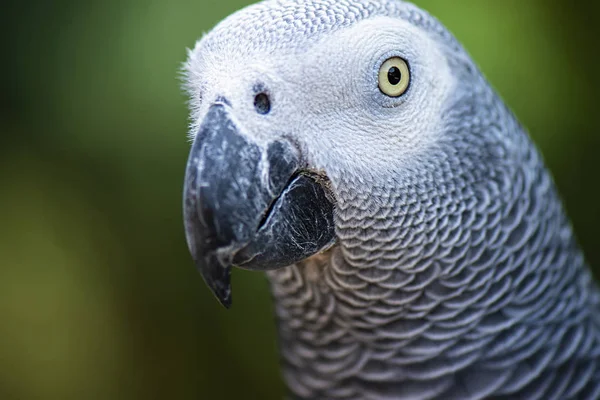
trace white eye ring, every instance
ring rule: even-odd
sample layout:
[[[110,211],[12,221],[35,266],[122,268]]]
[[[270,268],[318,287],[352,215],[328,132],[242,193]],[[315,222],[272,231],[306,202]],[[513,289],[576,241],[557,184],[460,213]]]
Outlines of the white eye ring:
[[[378,76],[378,85],[381,92],[390,97],[398,97],[405,93],[409,86],[410,80],[410,71],[406,61],[399,57],[393,57],[388,59],[381,65]]]

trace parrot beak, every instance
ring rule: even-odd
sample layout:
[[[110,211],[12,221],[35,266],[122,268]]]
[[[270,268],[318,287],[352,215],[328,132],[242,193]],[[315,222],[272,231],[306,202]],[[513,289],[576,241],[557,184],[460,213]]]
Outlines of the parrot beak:
[[[221,303],[229,309],[231,302],[231,266],[254,270],[267,270],[285,267],[309,257],[332,246],[334,242],[333,204],[328,199],[322,178],[302,170],[298,150],[286,140],[278,139],[262,146],[247,138],[232,120],[228,106],[216,102],[209,110],[200,126],[190,153],[185,176],[183,208],[185,231],[188,246],[194,261],[206,283]]]

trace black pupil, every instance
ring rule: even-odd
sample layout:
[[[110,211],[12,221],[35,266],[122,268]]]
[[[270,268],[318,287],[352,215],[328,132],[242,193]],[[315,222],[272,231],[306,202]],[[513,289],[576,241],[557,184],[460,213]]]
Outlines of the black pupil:
[[[388,80],[391,85],[397,85],[401,80],[402,75],[401,74],[400,70],[396,67],[391,67],[388,71]]]
[[[256,111],[260,114],[266,114],[270,112],[271,106],[270,99],[269,97],[266,93],[262,92],[256,95],[254,100],[254,104]]]

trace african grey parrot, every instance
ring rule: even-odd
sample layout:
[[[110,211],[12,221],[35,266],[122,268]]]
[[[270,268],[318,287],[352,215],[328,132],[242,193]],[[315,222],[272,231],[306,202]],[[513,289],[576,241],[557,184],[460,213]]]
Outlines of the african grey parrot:
[[[206,283],[224,305],[230,306],[230,266],[268,271],[277,315],[283,374],[292,399],[600,399],[600,296],[580,251],[550,175],[528,135],[482,75],[464,49],[438,21],[412,4],[397,0],[270,0],[251,6],[228,17],[197,43],[186,64],[187,89],[191,98],[191,149],[184,186],[184,220],[189,249]]]

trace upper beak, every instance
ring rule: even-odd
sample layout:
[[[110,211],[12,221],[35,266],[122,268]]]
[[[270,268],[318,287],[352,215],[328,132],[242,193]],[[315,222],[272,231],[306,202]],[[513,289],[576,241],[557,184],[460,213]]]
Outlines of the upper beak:
[[[333,205],[329,200],[324,188],[312,175],[302,171],[299,151],[287,141],[279,139],[261,146],[247,138],[231,119],[228,107],[220,102],[211,106],[202,123],[193,144],[187,166],[184,187],[184,220],[187,243],[196,265],[207,284],[222,304],[228,308],[231,304],[230,270],[233,265],[249,269],[272,269],[284,267],[304,259],[332,245],[335,237],[333,218]]]

